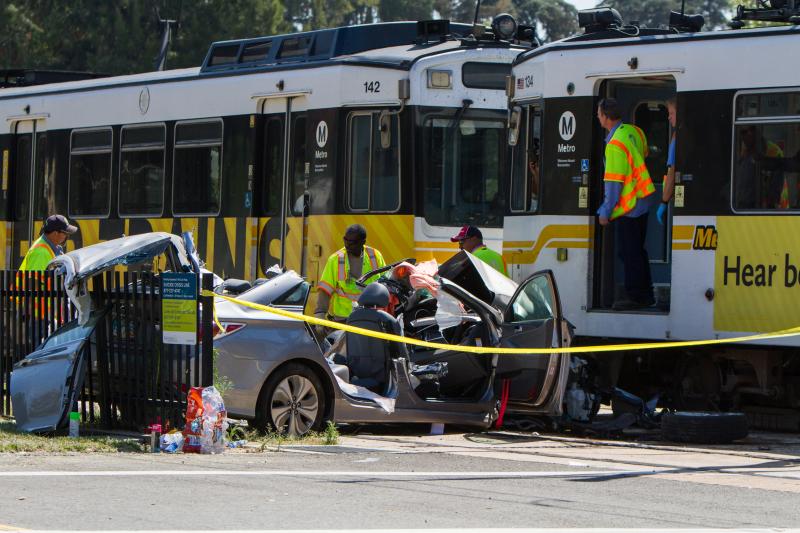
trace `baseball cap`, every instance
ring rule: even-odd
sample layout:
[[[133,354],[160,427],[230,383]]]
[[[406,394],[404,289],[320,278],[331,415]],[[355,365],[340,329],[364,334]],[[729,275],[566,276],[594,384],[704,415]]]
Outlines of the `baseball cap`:
[[[75,233],[78,229],[75,225],[70,225],[66,217],[59,214],[49,216],[45,221],[41,232],[46,233],[56,231],[61,231],[70,234]]]
[[[464,225],[456,235],[450,238],[450,242],[458,242],[464,240],[468,238],[477,236],[482,239],[482,234],[480,230],[476,227],[471,225]]]

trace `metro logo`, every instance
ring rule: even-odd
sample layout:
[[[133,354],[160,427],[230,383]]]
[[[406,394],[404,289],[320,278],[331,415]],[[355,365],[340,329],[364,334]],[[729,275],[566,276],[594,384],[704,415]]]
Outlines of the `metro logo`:
[[[696,250],[717,250],[717,240],[718,234],[715,226],[710,225],[708,226],[696,226],[696,228],[692,248]]]

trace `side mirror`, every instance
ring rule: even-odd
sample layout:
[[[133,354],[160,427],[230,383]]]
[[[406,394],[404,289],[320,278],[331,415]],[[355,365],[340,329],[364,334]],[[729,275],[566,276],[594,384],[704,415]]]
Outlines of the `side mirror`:
[[[518,140],[522,114],[522,108],[519,106],[514,106],[511,111],[509,116],[508,135],[508,145],[513,147],[517,145]]]
[[[380,140],[381,144],[381,148],[385,150],[391,148],[391,115],[386,111],[380,113],[379,120]]]

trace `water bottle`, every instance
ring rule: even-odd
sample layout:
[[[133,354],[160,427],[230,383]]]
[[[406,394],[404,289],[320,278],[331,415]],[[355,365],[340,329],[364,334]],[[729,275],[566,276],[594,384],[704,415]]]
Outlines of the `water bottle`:
[[[69,413],[69,438],[79,438],[80,413],[74,411]]]
[[[161,428],[161,424],[152,424],[150,430],[151,428],[151,435],[150,451],[153,453],[159,453],[160,451]]]

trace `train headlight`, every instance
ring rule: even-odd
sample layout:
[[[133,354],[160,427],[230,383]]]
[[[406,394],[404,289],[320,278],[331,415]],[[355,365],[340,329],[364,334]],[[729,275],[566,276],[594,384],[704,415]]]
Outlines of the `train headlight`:
[[[509,40],[513,38],[517,29],[517,24],[514,18],[510,15],[506,13],[502,13],[494,18],[491,25],[493,32],[496,38],[505,40]]]
[[[428,70],[428,88],[441,89],[452,89],[452,72],[445,70]]]

